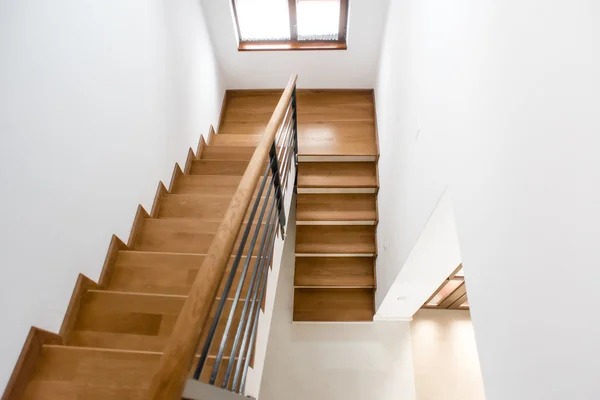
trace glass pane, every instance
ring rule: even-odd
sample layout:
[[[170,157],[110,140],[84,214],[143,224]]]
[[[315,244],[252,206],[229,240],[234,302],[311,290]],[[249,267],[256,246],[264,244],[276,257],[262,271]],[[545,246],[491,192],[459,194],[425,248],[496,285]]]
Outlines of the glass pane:
[[[236,9],[238,20],[241,41],[285,40],[290,40],[290,26],[289,19],[288,0],[236,0]]]
[[[449,295],[462,283],[462,281],[456,280],[449,280],[446,284],[437,294],[437,295],[427,303],[427,305],[434,306],[438,305]]]
[[[338,40],[340,13],[340,0],[297,0],[297,28],[299,40]]]

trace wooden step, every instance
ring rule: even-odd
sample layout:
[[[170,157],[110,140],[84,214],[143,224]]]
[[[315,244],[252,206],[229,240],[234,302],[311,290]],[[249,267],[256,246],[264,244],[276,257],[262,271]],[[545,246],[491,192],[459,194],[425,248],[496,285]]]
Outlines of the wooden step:
[[[260,141],[263,135],[244,135],[240,134],[234,135],[225,135],[217,134],[212,137],[210,145],[225,146],[245,146],[256,147]]]
[[[336,322],[347,322],[372,321],[374,313],[374,297],[373,289],[334,289],[296,288],[294,294],[293,321]]]
[[[203,148],[201,156],[201,160],[250,160],[253,154],[257,147],[251,146],[220,146],[208,145]]]
[[[296,233],[296,254],[299,255],[360,255],[374,255],[376,252],[375,236],[376,232],[374,226],[370,226],[350,225],[346,226],[316,225],[298,225]]]
[[[233,196],[241,180],[241,175],[237,176],[230,176],[224,175],[220,176],[202,175],[181,175],[176,180],[171,194],[203,194],[226,195]]]
[[[98,348],[144,351],[162,351],[170,336],[179,313],[185,301],[186,296],[163,295],[90,290],[84,294],[79,312],[68,345],[72,346]],[[229,356],[241,317],[245,298],[238,300],[225,351]],[[223,313],[219,321],[215,337],[220,340],[223,336],[228,318],[233,304],[233,300],[226,300]],[[208,333],[208,326],[204,329],[198,352],[200,353]],[[212,344],[209,354],[216,355],[220,345],[218,341]],[[209,326],[216,314],[217,302],[212,305],[209,321]]]
[[[310,123],[300,123],[298,127],[299,161],[367,161],[375,161],[378,154],[374,122],[334,122]]]
[[[268,122],[248,122],[229,120],[226,118],[222,125],[219,129],[219,135],[227,135],[231,134],[242,135],[260,135],[264,134]]]
[[[195,195],[185,194],[167,194],[162,197],[158,217],[161,218],[194,218],[205,221],[215,221],[219,222],[223,219],[233,197],[226,195],[199,194]],[[256,201],[256,197],[254,197],[249,205],[247,214],[244,217],[247,222],[251,211]],[[259,207],[255,215],[255,220],[257,220],[265,201],[263,197],[259,203]],[[274,190],[271,190],[270,196],[274,196]],[[263,195],[267,195],[267,190],[263,190]],[[270,197],[270,205],[274,198]],[[265,212],[269,211],[268,204]]]
[[[188,218],[166,218],[164,219],[148,219],[144,221],[144,224],[134,245],[132,250],[143,251],[184,253],[206,254],[221,222],[210,222]],[[238,248],[241,237],[237,238],[234,251]],[[264,230],[264,223],[258,236],[260,236]],[[256,231],[254,226],[251,230],[251,236]],[[249,248],[250,240],[247,240],[246,249]],[[258,246],[255,246],[255,254],[259,251]],[[245,229],[245,224],[243,224],[241,230]]]
[[[297,203],[296,220],[299,225],[316,224],[374,224],[377,220],[377,199],[375,194],[297,194]]]
[[[372,162],[301,162],[298,168],[298,193],[310,193],[345,192],[376,193],[378,185],[377,180],[376,163]]]
[[[373,288],[375,284],[374,277],[374,259],[371,257],[297,257],[295,264],[294,286],[299,287],[324,287],[369,288]]]
[[[190,171],[190,175],[213,175],[211,176],[219,175],[240,176],[244,174],[248,165],[248,161],[228,160],[193,160],[192,166]]]
[[[81,399],[90,400],[142,400],[147,399],[147,390],[157,367],[161,356],[160,352],[129,351],[68,346],[44,345],[41,350],[40,356],[24,394],[22,400],[63,400],[68,399],[77,400]],[[215,361],[215,357],[208,357],[200,378],[201,382],[208,382]],[[226,357],[219,371],[218,382],[222,382],[228,357]],[[194,362],[190,371],[190,378],[198,362],[198,356]]]
[[[334,121],[351,122],[374,122],[374,114],[373,90],[352,90],[334,91],[326,90],[301,90],[297,91],[298,114],[298,120],[300,124],[324,122],[329,123]]]
[[[109,285],[107,290],[126,292],[158,294],[187,295],[196,277],[198,271],[206,256],[197,254],[144,252],[136,251],[119,251],[118,256]],[[245,255],[240,261],[233,285],[228,297],[232,299],[239,282],[246,259]],[[249,283],[249,274],[242,290],[242,296],[246,295]],[[234,257],[232,257],[224,276],[229,277]],[[255,268],[256,257],[252,257],[248,274]],[[223,293],[225,281],[223,281],[218,291],[218,298]]]

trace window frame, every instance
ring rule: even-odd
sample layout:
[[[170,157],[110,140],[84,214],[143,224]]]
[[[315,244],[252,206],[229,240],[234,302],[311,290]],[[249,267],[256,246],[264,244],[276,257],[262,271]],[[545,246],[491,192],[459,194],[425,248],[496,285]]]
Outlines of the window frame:
[[[288,0],[288,4],[290,28],[290,40],[284,40],[242,41],[240,31],[236,5],[236,0],[231,0],[231,4],[238,45],[238,51],[286,51],[309,50],[347,50],[347,40],[348,20],[349,0],[340,0],[340,15],[338,35],[338,40],[334,41],[302,40],[298,40],[297,23],[296,0]]]

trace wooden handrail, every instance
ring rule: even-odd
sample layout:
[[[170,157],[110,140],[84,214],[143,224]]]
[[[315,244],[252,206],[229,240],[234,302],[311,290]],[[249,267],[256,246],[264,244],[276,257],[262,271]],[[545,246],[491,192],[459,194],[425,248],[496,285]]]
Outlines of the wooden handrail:
[[[264,171],[269,152],[292,97],[298,74],[293,74],[284,91],[245,172],[220,225],[175,324],[160,360],[158,368],[150,384],[148,398],[156,400],[180,399],[194,359],[197,347],[213,301],[222,280],[239,231],[260,177]]]

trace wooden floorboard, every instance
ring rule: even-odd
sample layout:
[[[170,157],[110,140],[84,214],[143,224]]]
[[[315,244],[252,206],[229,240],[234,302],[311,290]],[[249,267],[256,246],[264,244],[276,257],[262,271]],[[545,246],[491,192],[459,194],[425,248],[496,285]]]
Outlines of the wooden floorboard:
[[[298,188],[376,188],[378,184],[377,179],[376,162],[304,162],[299,164],[298,171]]]
[[[304,287],[352,287],[373,288],[375,283],[374,280],[374,261],[372,257],[299,257],[296,259],[295,270],[294,285]]]
[[[303,254],[330,254],[334,253],[341,254],[373,254],[376,252],[375,237],[376,230],[374,226],[326,226],[298,225],[296,229],[296,253]]]
[[[297,201],[296,222],[308,222],[331,221],[348,221],[352,222],[369,221],[377,221],[376,200],[376,194],[297,194]]]

